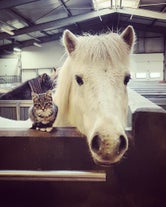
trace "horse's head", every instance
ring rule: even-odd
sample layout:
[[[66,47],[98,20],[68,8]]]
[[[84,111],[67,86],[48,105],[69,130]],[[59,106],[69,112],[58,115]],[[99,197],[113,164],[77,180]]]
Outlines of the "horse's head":
[[[128,148],[128,139],[125,133],[125,129],[127,116],[128,102],[126,85],[130,78],[129,66],[130,54],[133,47],[135,36],[133,28],[129,25],[120,35],[114,33],[91,36],[89,35],[77,37],[68,30],[64,32],[63,40],[68,56],[66,61],[59,74],[57,91],[55,101],[58,105],[59,109],[56,125],[67,125],[74,126],[87,137],[88,144],[93,158],[96,163],[103,165],[109,165],[118,161],[121,159]]]

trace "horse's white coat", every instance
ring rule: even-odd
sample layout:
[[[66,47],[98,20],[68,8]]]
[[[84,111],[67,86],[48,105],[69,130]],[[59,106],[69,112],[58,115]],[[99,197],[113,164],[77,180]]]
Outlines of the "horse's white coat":
[[[68,56],[60,72],[54,101],[58,106],[59,109],[57,118],[55,122],[55,126],[74,126],[87,137],[89,147],[95,162],[108,165],[108,164],[119,161],[129,146],[125,132],[128,103],[126,84],[124,86],[124,79],[127,74],[129,74],[130,58],[130,54],[132,50],[135,36],[132,27],[128,27],[121,35],[113,33],[109,34],[104,34],[100,36],[83,36],[77,37],[69,31],[65,31],[63,39]],[[120,144],[120,136],[123,136],[125,140],[125,144],[124,148],[121,152],[117,151]],[[97,145],[97,152],[92,149],[92,142],[95,135],[99,135],[101,141],[94,141],[94,145]],[[82,79],[83,84],[79,85],[76,80],[76,76]]]

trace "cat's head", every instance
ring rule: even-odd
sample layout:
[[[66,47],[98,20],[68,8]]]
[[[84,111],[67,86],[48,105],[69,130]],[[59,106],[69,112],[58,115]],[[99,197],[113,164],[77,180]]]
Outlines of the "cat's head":
[[[45,110],[51,107],[52,107],[53,103],[52,92],[53,91],[49,90],[45,93],[40,93],[40,94],[33,92],[32,92],[31,96],[32,94],[32,98],[33,104],[35,109],[40,109]]]

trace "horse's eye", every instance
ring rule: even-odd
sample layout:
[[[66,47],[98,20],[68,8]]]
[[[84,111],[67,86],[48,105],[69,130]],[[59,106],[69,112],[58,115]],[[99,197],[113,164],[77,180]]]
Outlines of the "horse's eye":
[[[124,81],[124,85],[128,85],[127,84],[131,78],[131,76],[129,74],[125,76]]]
[[[82,77],[81,77],[77,75],[75,75],[75,78],[77,82],[79,85],[83,85],[84,82],[83,81]]]

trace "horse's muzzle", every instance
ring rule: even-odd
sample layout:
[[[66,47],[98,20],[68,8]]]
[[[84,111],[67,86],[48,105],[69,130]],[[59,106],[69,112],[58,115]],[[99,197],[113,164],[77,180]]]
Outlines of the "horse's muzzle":
[[[117,140],[113,142],[108,139],[106,139],[99,135],[95,135],[92,139],[90,145],[90,147],[92,151],[92,155],[95,162],[100,165],[109,165],[116,162],[120,161],[121,157],[122,158],[128,147],[128,140],[126,136],[124,135],[120,135],[117,139]]]

